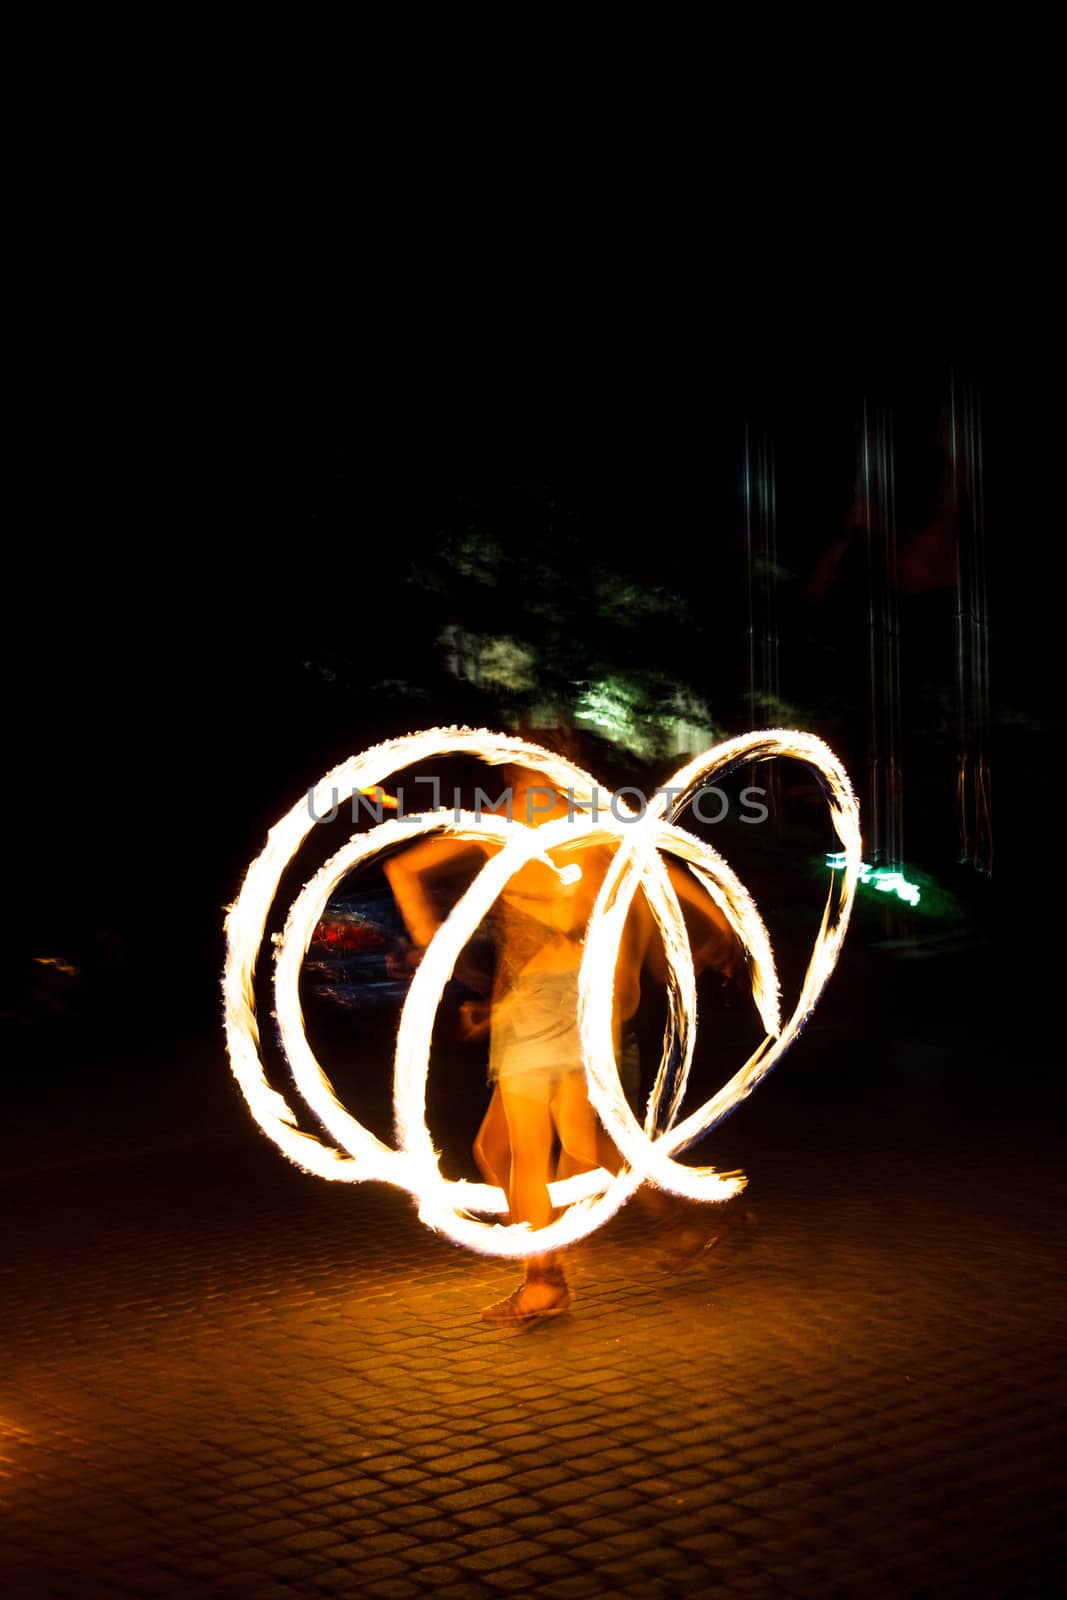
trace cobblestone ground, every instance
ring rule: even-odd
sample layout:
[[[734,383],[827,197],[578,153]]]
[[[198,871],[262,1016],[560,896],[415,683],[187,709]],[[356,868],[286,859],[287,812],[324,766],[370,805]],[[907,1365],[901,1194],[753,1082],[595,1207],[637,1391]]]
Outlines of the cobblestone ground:
[[[188,1071],[173,1125],[138,1114],[111,1130],[86,1109],[83,1128],[16,1127],[2,1181],[3,1378],[0,1405],[0,1592],[14,1596],[356,1595],[467,1600],[525,1591],[563,1600],[587,1596],[1038,1596],[1064,1591],[1062,1173],[1042,1116],[1007,1119],[994,1095],[967,1110],[950,1095],[902,1110],[889,1077],[875,1095],[822,1083],[818,1095],[768,1085],[727,1124],[709,1160],[747,1168],[751,1186],[733,1207],[646,1215],[633,1208],[572,1252],[573,1313],[522,1332],[488,1327],[476,1313],[517,1281],[514,1267],[460,1251],[420,1226],[406,1197],[379,1187],[327,1186],[292,1169],[222,1091],[215,1123],[188,1125],[201,1086],[228,1077],[217,1041],[175,1052]]]

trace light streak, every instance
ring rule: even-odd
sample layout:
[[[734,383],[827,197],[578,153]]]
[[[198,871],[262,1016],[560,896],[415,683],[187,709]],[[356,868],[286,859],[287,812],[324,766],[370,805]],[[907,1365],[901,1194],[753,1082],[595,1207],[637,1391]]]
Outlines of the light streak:
[[[859,868],[859,883],[883,893],[895,892],[900,899],[913,907],[918,905],[921,897],[919,886],[909,881],[901,872],[887,868],[872,868],[869,864],[861,862]],[[845,853],[840,852],[827,855],[826,864],[834,872],[845,867]]]
[[[378,785],[373,785],[361,789],[363,794],[385,809],[394,811],[398,809],[398,801]]]
[[[387,1181],[411,1192],[424,1222],[457,1242],[489,1255],[522,1256],[557,1249],[594,1231],[645,1181],[698,1200],[723,1200],[740,1191],[744,1177],[681,1164],[676,1157],[745,1099],[797,1036],[834,967],[846,930],[861,866],[858,809],[846,772],[831,751],[813,735],[779,730],[741,735],[692,760],[650,800],[640,817],[622,801],[589,816],[597,786],[591,775],[540,746],[486,730],[434,729],[386,742],[339,765],[270,830],[265,848],[251,865],[226,920],[227,958],[223,984],[227,1041],[232,1070],[255,1119],[287,1156],[310,1173],[337,1181]],[[616,850],[589,920],[579,977],[579,1025],[590,1100],[627,1164],[616,1178],[600,1169],[550,1186],[554,1204],[568,1209],[542,1230],[478,1220],[507,1210],[503,1194],[491,1185],[444,1179],[425,1118],[427,1072],[434,1018],[459,955],[511,878],[527,861],[549,859],[556,845],[609,844]],[[397,845],[436,831],[458,840],[488,840],[498,848],[440,927],[413,976],[400,1019],[394,1061],[395,1148],[380,1141],[340,1104],[306,1037],[299,999],[300,968],[331,893],[346,874]],[[717,851],[674,823],[702,784],[752,761],[786,756],[809,764],[819,776],[842,851],[796,1007],[783,1023],[771,942],[749,893]],[[340,1149],[300,1129],[289,1103],[265,1079],[252,986],[267,918],[283,873],[320,815],[329,814],[329,792],[372,791],[393,773],[448,753],[530,768],[562,792],[573,789],[578,813],[535,828],[491,814],[439,811],[419,818],[389,819],[353,837],[315,873],[293,902],[275,950],[275,1005],[280,1035],[296,1088]],[[725,1086],[683,1120],[676,1122],[694,1055],[696,1007],[695,974],[681,909],[662,858],[664,851],[686,863],[722,912],[746,953],[752,994],[767,1036]],[[627,912],[640,886],[664,944],[668,973],[668,1016],[660,1067],[640,1125],[624,1097],[615,1062],[612,1023],[614,971]],[[667,1065],[681,1061],[673,1082]]]
[[[35,964],[52,968],[62,973],[66,976],[79,976],[79,969],[60,957],[33,957]]]

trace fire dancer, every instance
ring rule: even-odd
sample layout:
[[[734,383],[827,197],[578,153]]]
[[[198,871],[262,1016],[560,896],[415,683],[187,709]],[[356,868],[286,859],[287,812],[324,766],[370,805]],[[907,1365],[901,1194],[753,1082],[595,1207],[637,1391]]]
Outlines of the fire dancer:
[[[555,1215],[549,1191],[556,1140],[568,1172],[599,1167],[617,1173],[622,1160],[600,1125],[588,1096],[578,1024],[578,982],[585,929],[612,856],[606,845],[555,846],[547,862],[530,860],[515,874],[499,898],[495,919],[497,956],[491,1001],[468,1004],[463,1013],[468,1037],[488,1036],[492,1100],[473,1147],[481,1174],[507,1195],[511,1222],[527,1222],[534,1230],[547,1226]],[[425,840],[387,863],[385,870],[418,958],[435,934],[441,921],[428,888],[434,875],[468,847],[447,839]],[[509,1297],[482,1310],[483,1319],[496,1323],[527,1323],[568,1310],[571,1293],[557,1252],[528,1256],[524,1281]],[[618,1057],[623,1027],[638,1009],[642,965],[651,947],[653,923],[642,895],[635,897],[616,966],[614,1022]],[[732,973],[740,959],[737,945],[720,911],[683,871],[671,871],[691,910],[698,908],[706,923],[693,951],[699,962]],[[567,815],[567,802],[530,770],[505,768],[515,820],[540,825]],[[488,854],[500,847],[488,840],[481,848]]]

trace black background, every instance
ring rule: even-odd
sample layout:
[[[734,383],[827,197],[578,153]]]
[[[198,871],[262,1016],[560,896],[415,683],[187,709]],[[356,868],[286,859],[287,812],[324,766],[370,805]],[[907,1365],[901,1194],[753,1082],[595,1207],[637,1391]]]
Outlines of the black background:
[[[697,627],[638,642],[652,661],[671,649],[730,733],[744,728],[744,580],[737,479],[746,426],[776,448],[779,559],[803,579],[847,525],[854,481],[856,428],[864,403],[886,406],[895,420],[901,522],[918,526],[936,499],[936,427],[951,373],[978,390],[983,408],[994,718],[996,872],[990,889],[1007,921],[1030,901],[1040,840],[1057,838],[1057,518],[1045,403],[1020,353],[976,330],[948,345],[822,339],[687,350],[669,337],[638,364],[624,349],[602,359],[577,344],[555,356],[507,343],[474,373],[454,348],[440,355],[414,338],[348,368],[313,334],[282,352],[269,336],[230,342],[217,327],[213,344],[189,327],[109,364],[107,342],[88,337],[54,386],[39,384],[21,425],[25,485],[8,599],[7,664],[10,721],[8,981],[16,1010],[34,956],[58,955],[89,971],[121,964],[123,983],[100,984],[110,1003],[166,989],[165,1005],[207,1016],[216,1005],[223,911],[272,822],[331,764],[376,739],[482,713],[442,671],[437,636],[445,622],[464,619],[465,595],[410,580],[434,561],[449,530],[480,527],[517,549],[546,549],[557,573],[599,560],[641,585],[661,584],[685,596]],[[860,780],[865,631],[846,588],[826,602],[797,601],[783,632],[782,691],[827,714],[824,728]],[[945,665],[951,598],[938,594],[909,600],[904,608],[905,725],[921,728],[923,671]],[[917,788],[907,826],[935,873],[951,852],[951,795]],[[398,699],[377,687],[393,675],[425,687],[422,699]]]

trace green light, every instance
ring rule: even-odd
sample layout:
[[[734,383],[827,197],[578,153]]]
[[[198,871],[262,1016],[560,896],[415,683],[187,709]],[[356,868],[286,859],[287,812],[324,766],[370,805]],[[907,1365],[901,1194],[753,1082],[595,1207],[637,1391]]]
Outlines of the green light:
[[[903,874],[898,871],[882,868],[874,868],[862,862],[859,869],[859,882],[882,893],[895,892],[900,899],[912,906],[916,906],[920,899],[919,887],[905,878]],[[826,859],[827,866],[832,870],[843,870],[845,863],[844,853],[834,853],[828,855]]]

